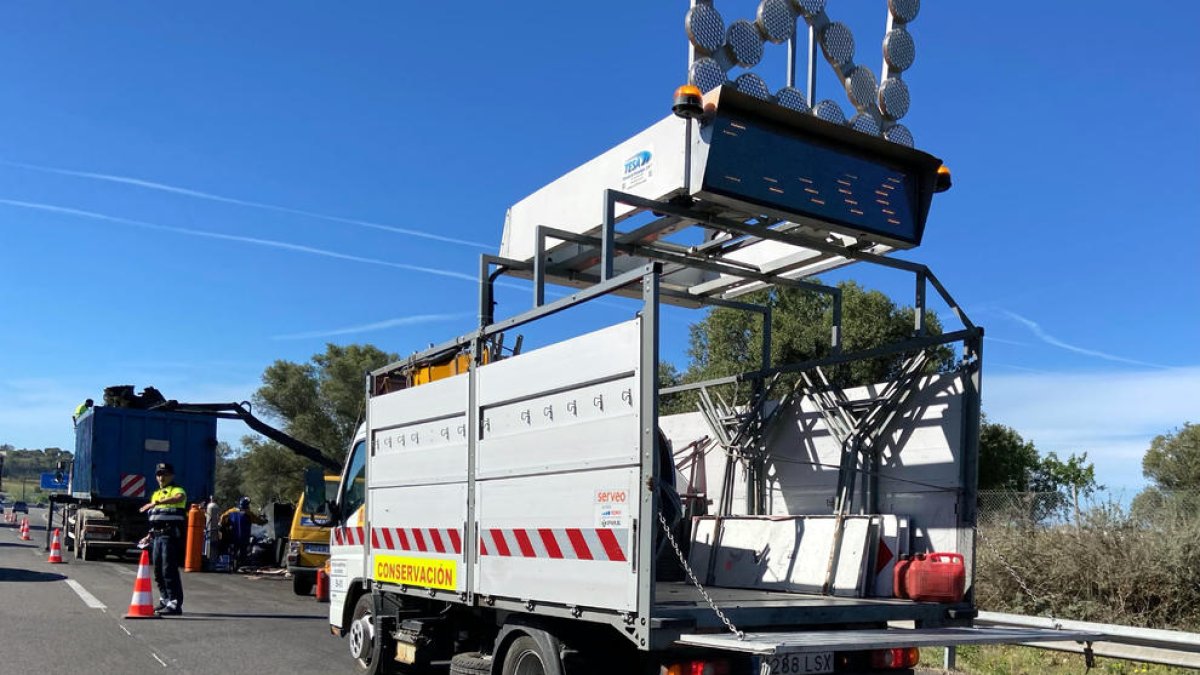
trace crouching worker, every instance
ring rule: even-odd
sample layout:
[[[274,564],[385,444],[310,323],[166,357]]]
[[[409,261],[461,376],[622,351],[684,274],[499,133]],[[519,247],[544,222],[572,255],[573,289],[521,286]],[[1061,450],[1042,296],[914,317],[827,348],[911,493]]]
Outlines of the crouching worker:
[[[220,520],[224,540],[228,545],[227,550],[232,560],[231,564],[234,572],[247,561],[249,554],[252,524],[265,524],[266,520],[250,511],[251,498],[243,496],[239,501],[238,506],[230,509],[223,513]]]

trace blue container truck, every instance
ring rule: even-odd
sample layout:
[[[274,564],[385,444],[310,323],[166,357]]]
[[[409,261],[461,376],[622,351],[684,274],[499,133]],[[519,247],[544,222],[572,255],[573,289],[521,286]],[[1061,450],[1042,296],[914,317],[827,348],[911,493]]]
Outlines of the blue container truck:
[[[133,547],[148,531],[148,517],[139,511],[156,488],[155,466],[163,462],[173,464],[176,474],[176,483],[185,489],[191,504],[213,493],[215,485],[216,428],[218,415],[97,406],[78,420],[76,428],[76,446],[69,479],[70,501],[63,507],[67,547],[78,558],[97,559],[108,553],[121,554]]]

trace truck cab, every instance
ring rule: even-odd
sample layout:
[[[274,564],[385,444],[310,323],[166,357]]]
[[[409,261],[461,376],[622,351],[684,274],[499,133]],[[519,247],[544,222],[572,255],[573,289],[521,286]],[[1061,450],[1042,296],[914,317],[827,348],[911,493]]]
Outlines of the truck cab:
[[[314,471],[307,482],[313,483],[300,495],[292,520],[286,562],[288,571],[293,576],[293,592],[298,595],[307,595],[312,592],[318,570],[325,568],[330,556],[330,542],[332,529],[329,523],[317,524],[318,514],[323,506],[336,500],[340,479],[338,474]],[[365,427],[360,427],[351,446],[350,455],[354,454],[361,445],[365,445]]]
[[[330,527],[317,525],[313,520],[313,513],[316,506],[305,499],[306,493],[301,493],[295,510],[289,531],[289,541],[286,561],[288,570],[293,579],[293,591],[298,595],[307,595],[312,592],[317,571],[323,568],[329,557],[329,545]],[[325,495],[335,495],[339,477],[335,475],[324,475]]]

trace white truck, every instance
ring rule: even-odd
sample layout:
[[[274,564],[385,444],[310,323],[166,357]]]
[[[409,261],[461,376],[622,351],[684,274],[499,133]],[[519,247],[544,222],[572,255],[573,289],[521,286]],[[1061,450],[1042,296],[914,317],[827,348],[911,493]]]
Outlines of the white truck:
[[[920,646],[1090,638],[1086,634],[972,627],[982,329],[972,324],[927,267],[886,255],[919,245],[942,163],[932,156],[722,86],[511,207],[499,256],[482,256],[478,330],[367,375],[366,438],[352,449],[335,499],[320,516],[332,524],[330,626],[361,666],[373,672],[422,672],[430,663],[451,661],[451,673],[566,674],[571,672],[760,675],[911,670]],[[761,362],[748,373],[661,390],[657,381],[663,304],[689,308],[730,307],[762,316]],[[859,353],[842,353],[839,291],[812,281],[812,275],[855,263],[888,268],[916,280],[913,337]],[[770,308],[745,301],[745,293],[775,286],[799,287],[830,295],[833,319],[828,356],[796,365],[770,362]],[[602,298],[631,308],[624,320],[513,355],[502,349],[502,336]],[[946,597],[912,599],[892,585],[899,556],[934,552],[961,561],[962,587]],[[533,308],[503,321],[494,319],[493,284],[502,275],[533,280]],[[858,388],[840,388],[829,371],[864,358],[894,361],[892,380]],[[930,285],[960,319],[962,327],[936,336],[925,330],[925,293]],[[659,417],[660,399],[668,395],[696,397],[698,412]],[[953,367],[932,368],[931,349],[954,348]],[[546,283],[573,288],[548,303]]]

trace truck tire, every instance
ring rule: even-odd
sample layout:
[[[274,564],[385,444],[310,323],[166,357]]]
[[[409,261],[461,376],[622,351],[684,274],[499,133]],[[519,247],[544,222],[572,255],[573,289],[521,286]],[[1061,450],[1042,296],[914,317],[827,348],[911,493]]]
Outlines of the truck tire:
[[[381,656],[381,636],[374,631],[372,617],[375,602],[370,594],[363,594],[356,603],[347,635],[347,641],[351,654],[362,670],[369,675],[390,675],[398,672],[395,662]]]
[[[564,675],[558,653],[547,653],[539,641],[529,635],[523,635],[513,641],[505,655],[502,671],[502,675]]]
[[[490,675],[492,671],[492,657],[484,655],[478,652],[467,652],[454,655],[451,660],[449,673],[452,675]]]
[[[88,546],[86,542],[81,544],[82,550],[82,558],[86,561],[95,561],[103,558],[104,554],[103,549],[98,549],[92,546]]]
[[[307,596],[312,594],[315,579],[307,574],[302,572],[298,572],[293,574],[293,593],[299,596]]]

